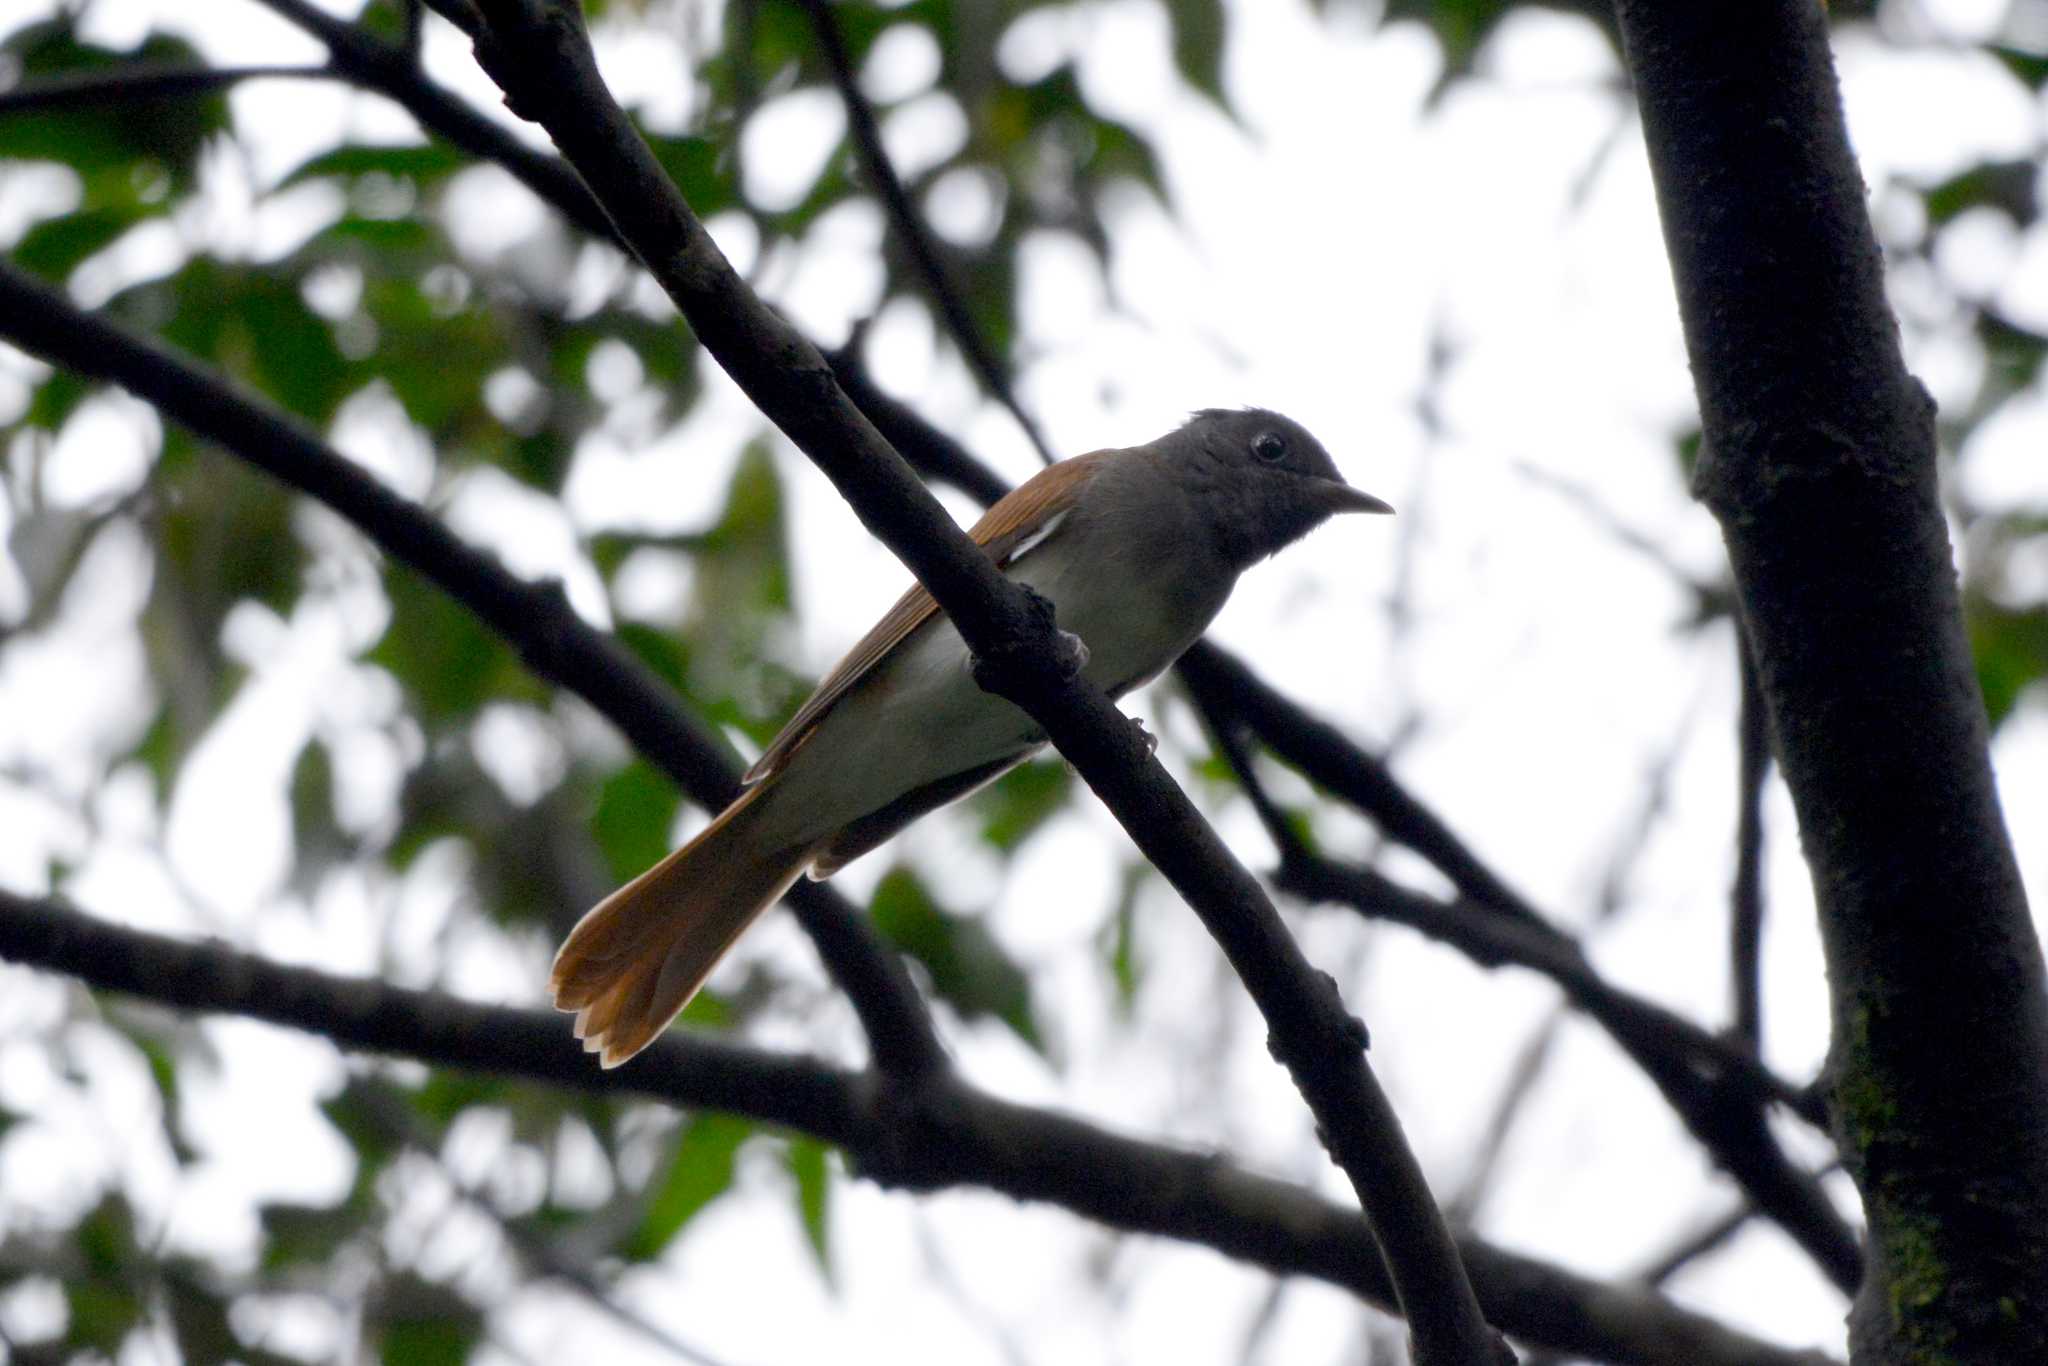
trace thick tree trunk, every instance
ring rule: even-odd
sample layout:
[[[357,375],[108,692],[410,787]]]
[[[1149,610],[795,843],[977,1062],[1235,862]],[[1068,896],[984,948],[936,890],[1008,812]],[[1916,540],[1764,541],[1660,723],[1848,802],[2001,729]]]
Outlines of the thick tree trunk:
[[[1991,780],[1984,715],[1967,652],[1945,524],[1937,500],[1932,404],[1904,367],[1840,104],[1819,0],[1737,0],[1707,4],[1622,0],[1621,22],[1639,97],[1706,435],[1696,490],[1721,521],[1817,896],[1833,999],[1832,1116],[1871,1223],[1869,1271],[1850,1320],[1857,1362],[2048,1362],[2048,1004],[2040,952]]]

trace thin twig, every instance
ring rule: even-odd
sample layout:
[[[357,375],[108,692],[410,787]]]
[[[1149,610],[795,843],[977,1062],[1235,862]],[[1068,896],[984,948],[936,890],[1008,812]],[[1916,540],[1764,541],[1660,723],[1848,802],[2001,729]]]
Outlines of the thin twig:
[[[1322,787],[1341,796],[1372,817],[1385,836],[1427,858],[1470,900],[1499,917],[1549,929],[1543,914],[1487,867],[1441,819],[1406,791],[1381,763],[1350,742],[1338,729],[1304,711],[1259,679],[1243,662],[1203,640],[1183,655],[1177,671],[1193,692],[1221,702],[1227,694],[1229,711],[1246,722],[1273,751]]]
[[[667,1033],[628,1065],[608,1072],[594,1067],[552,1012],[480,1005],[439,993],[283,965],[213,942],[191,942],[94,919],[60,903],[0,890],[0,959],[64,973],[94,986],[191,1011],[232,1013],[310,1032],[345,1046],[454,1068],[512,1076],[595,1095],[651,1098],[675,1107],[723,1110],[840,1146],[858,1173],[916,1192],[971,1185],[1064,1208],[1111,1228],[1192,1242],[1274,1272],[1315,1277],[1389,1308],[1394,1300],[1372,1242],[1353,1211],[1216,1157],[1118,1136],[1080,1120],[995,1099],[951,1077],[912,1093],[816,1059],[680,1032]],[[1827,1356],[1773,1347],[1634,1286],[1598,1283],[1468,1237],[1460,1245],[1492,1318],[1516,1337],[1578,1357],[1641,1366],[1830,1366]]]
[[[924,420],[902,402],[884,392],[874,383],[860,357],[866,329],[864,324],[856,327],[845,345],[825,355],[842,390],[860,408],[921,477],[949,485],[969,495],[985,507],[1000,500],[1012,486],[958,442]]]
[[[1446,1204],[1457,1227],[1474,1227],[1494,1183],[1511,1135],[1556,1054],[1556,1044],[1565,1015],[1554,1009],[1526,1040],[1509,1070],[1508,1078],[1483,1129],[1482,1138],[1462,1186]]]
[[[1653,1082],[1696,1139],[1762,1209],[1792,1236],[1840,1289],[1853,1294],[1863,1270],[1860,1242],[1819,1187],[1795,1167],[1767,1126],[1763,1102],[1770,1098],[1809,1112],[1818,1100],[1807,1093],[1759,1089],[1768,1076],[1756,1063],[1664,1008],[1614,987],[1598,974],[1577,944],[1555,931],[1541,932],[1486,914],[1468,902],[1443,904],[1399,886],[1373,870],[1312,857],[1282,868],[1279,887],[1303,899],[1346,905],[1371,918],[1391,920],[1460,946],[1473,961],[1485,965],[1509,963],[1533,968],[1561,985],[1570,1003],[1593,1018]],[[1696,1051],[1674,1052],[1672,1040],[1697,1035],[1701,1042]],[[1718,1065],[1726,1058],[1742,1060],[1734,1069]]]
[[[1653,1259],[1633,1278],[1653,1287],[1661,1287],[1688,1264],[1721,1248],[1746,1224],[1762,1214],[1753,1202],[1743,1201],[1723,1215],[1681,1239],[1664,1253]],[[1812,1174],[1816,1183],[1842,1169],[1838,1157]]]
[[[593,1307],[645,1340],[696,1366],[724,1366],[720,1359],[693,1345],[621,1301],[613,1289],[601,1283],[584,1258],[569,1256],[529,1224],[522,1224],[504,1213],[485,1193],[457,1178],[439,1153],[423,1140],[414,1144],[419,1153],[433,1163],[459,1201],[496,1225],[503,1237],[530,1269],[543,1277],[558,1280],[581,1294]]]
[[[108,70],[73,73],[42,78],[0,93],[0,117],[30,113],[46,114],[72,108],[171,99],[210,94],[246,81],[260,79],[347,80],[349,76],[329,66],[261,65],[230,67],[198,67],[137,64]]]
[[[1762,805],[1770,759],[1767,710],[1758,683],[1753,651],[1739,617],[1736,638],[1740,684],[1738,723],[1738,812],[1736,850],[1736,872],[1731,893],[1731,976],[1734,1001],[1734,1033],[1755,1053],[1762,1054],[1761,946],[1765,907],[1762,877],[1764,834]]]
[[[1048,466],[1057,460],[1037,426],[1017,400],[1011,382],[986,341],[947,270],[942,250],[903,184],[887,152],[872,105],[860,89],[858,77],[828,0],[799,0],[810,19],[847,112],[849,129],[862,163],[881,200],[884,212],[960,351],[981,384],[1010,413]]]
[[[1703,622],[1729,613],[1733,603],[1733,591],[1727,584],[1703,582],[1678,562],[1664,544],[1624,522],[1591,488],[1530,462],[1517,460],[1512,468],[1526,480],[1562,499],[1587,518],[1612,539],[1662,571],[1667,578],[1693,602],[1693,620]]]

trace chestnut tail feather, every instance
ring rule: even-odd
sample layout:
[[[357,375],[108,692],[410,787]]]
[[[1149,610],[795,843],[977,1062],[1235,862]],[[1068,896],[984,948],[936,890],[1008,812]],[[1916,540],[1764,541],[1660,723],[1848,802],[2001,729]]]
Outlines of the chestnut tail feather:
[[[550,988],[556,1008],[576,1013],[575,1033],[606,1069],[618,1066],[650,1044],[680,1012],[745,928],[793,883],[810,856],[805,849],[763,852],[754,847],[752,811],[770,783],[752,788],[691,841],[600,902],[579,921],[555,957]]]

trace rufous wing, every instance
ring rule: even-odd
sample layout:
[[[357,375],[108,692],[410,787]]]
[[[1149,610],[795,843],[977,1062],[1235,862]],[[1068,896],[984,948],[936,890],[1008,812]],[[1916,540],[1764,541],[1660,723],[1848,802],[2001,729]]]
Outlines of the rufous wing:
[[[839,699],[855,686],[893,649],[938,612],[937,604],[921,585],[913,585],[823,680],[744,776],[743,782],[753,784],[779,769]],[[998,566],[1005,566],[1040,543],[1046,530],[1073,508],[1081,490],[1114,452],[1098,451],[1053,464],[994,504],[968,532]]]

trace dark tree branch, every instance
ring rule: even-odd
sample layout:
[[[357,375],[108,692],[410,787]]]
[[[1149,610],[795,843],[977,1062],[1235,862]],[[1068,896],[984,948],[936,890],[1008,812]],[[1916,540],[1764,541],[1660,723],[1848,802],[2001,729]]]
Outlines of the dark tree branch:
[[[393,493],[298,425],[175,355],[81,311],[17,270],[0,264],[0,336],[67,369],[121,386],[204,438],[330,507],[388,554],[441,587],[512,644],[534,672],[579,695],[622,730],[631,743],[708,809],[717,810],[738,791],[737,768],[723,742],[684,711],[675,695],[626,649],[577,618],[557,584],[529,584],[460,540],[423,509]],[[897,957],[876,939],[864,916],[821,885],[802,881],[788,898],[832,974],[850,996],[882,1066],[908,1080],[948,1066],[925,1008]]]
[[[1683,1238],[1649,1263],[1634,1278],[1647,1285],[1660,1288],[1687,1266],[1723,1248],[1746,1225],[1760,1214],[1754,1205],[1745,1201],[1737,1205],[1730,1211]]]
[[[879,196],[887,219],[965,360],[985,389],[1013,416],[1047,466],[1056,459],[1038,428],[1016,398],[1011,381],[981,332],[948,272],[943,252],[901,181],[886,150],[872,105],[861,91],[857,74],[828,0],[800,0],[809,17],[846,108],[849,130],[866,173]]]
[[[1065,1208],[1111,1228],[1192,1242],[1280,1274],[1313,1276],[1389,1308],[1394,1296],[1369,1235],[1354,1212],[1221,1159],[1115,1135],[1080,1120],[997,1100],[948,1076],[914,1093],[823,1062],[681,1032],[669,1032],[620,1070],[597,1070],[551,1012],[478,1005],[443,994],[280,965],[217,943],[195,943],[99,921],[58,904],[0,890],[0,959],[69,974],[98,989],[129,994],[190,1011],[238,1014],[317,1034],[340,1045],[459,1069],[497,1073],[597,1095],[651,1098],[676,1107],[722,1109],[777,1128],[805,1133],[844,1149],[856,1171],[886,1185],[921,1192],[968,1184]],[[1467,1237],[1460,1246],[1491,1316],[1517,1337],[1572,1356],[1643,1366],[1830,1366],[1827,1356],[1773,1347],[1637,1288],[1597,1283]]]
[[[2048,1361],[2048,1000],[2042,956],[1992,782],[1985,718],[1961,622],[1952,553],[1938,499],[1932,403],[1905,369],[1830,57],[1825,7],[1797,1],[1696,5],[1624,0],[1619,8],[1704,427],[1696,491],[1722,524],[1783,775],[1792,794],[1814,887],[1832,997],[1831,1105],[1841,1149],[1870,1217],[1871,1271],[1851,1318],[1853,1352],[1867,1362]]]
[[[1725,1214],[1681,1239],[1664,1253],[1654,1259],[1633,1278],[1651,1286],[1660,1288],[1687,1265],[1722,1248],[1749,1222],[1762,1213],[1753,1202],[1744,1201]],[[1841,1167],[1837,1159],[1813,1175],[1816,1182]]]
[[[858,326],[844,347],[825,353],[840,387],[921,477],[954,486],[986,507],[1000,500],[1012,489],[1008,482],[950,437],[922,419],[906,405],[882,391],[870,377],[859,353],[866,330]]]
[[[909,467],[837,385],[823,356],[753,294],[733,271],[601,81],[576,7],[567,0],[509,0],[487,6],[488,21],[450,4],[476,41],[477,55],[518,113],[542,123],[705,346],[754,402],[834,483],[871,533],[886,543],[940,603],[973,652],[982,684],[1027,711],[1103,800],[1143,852],[1205,922],[1268,1022],[1272,1047],[1316,1116],[1323,1139],[1360,1198],[1391,1272],[1420,1363],[1495,1362],[1506,1349],[1484,1322],[1453,1243],[1390,1105],[1366,1061],[1364,1028],[1347,1013],[1331,979],[1308,964],[1254,877],[1233,857],[1109,699],[1079,677],[1079,654],[1055,626],[1050,604],[1004,576],[953,521]]]
[[[1762,1054],[1762,935],[1765,912],[1763,885],[1763,797],[1770,762],[1767,712],[1760,692],[1752,648],[1738,617],[1736,636],[1740,682],[1738,725],[1738,810],[1735,876],[1731,892],[1730,945],[1734,1017],[1733,1030],[1752,1053]]]
[[[271,78],[323,80],[350,79],[343,73],[328,66],[270,65],[231,67],[174,67],[139,64],[112,69],[48,77],[0,93],[0,117],[30,113],[49,113],[77,107],[92,107],[211,94],[248,80]]]

